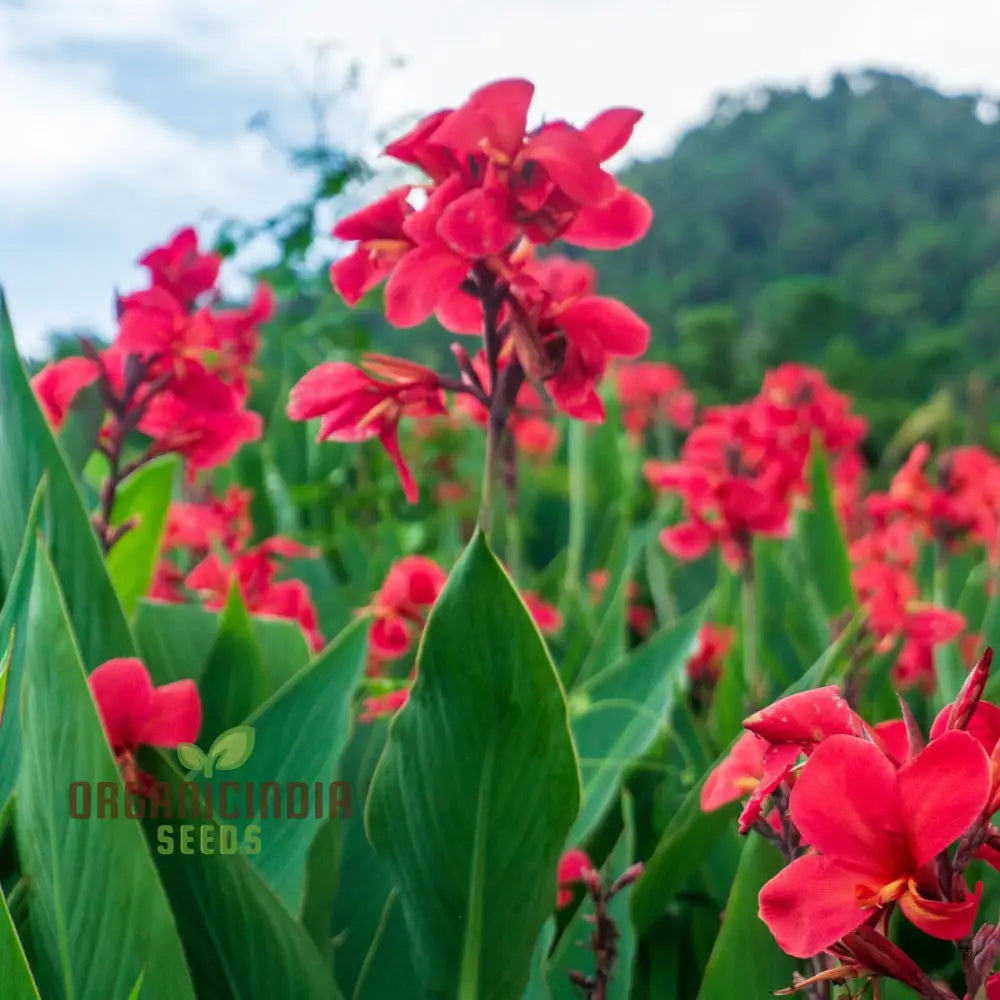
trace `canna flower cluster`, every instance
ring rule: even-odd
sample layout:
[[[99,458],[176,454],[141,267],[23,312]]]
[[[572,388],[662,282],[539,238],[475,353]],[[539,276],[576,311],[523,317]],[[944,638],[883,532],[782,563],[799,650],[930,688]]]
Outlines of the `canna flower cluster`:
[[[377,683],[395,683],[393,663],[410,653],[423,631],[429,614],[447,580],[447,572],[431,559],[417,554],[398,559],[390,568],[382,584],[368,605],[357,612],[372,618],[366,675]],[[359,722],[369,722],[381,716],[395,714],[408,700],[410,686],[416,675],[415,667],[401,685],[365,699]],[[547,633],[558,631],[562,625],[562,618],[558,610],[535,593],[528,591],[520,594],[540,631]]]
[[[195,230],[185,227],[166,244],[147,253],[138,261],[149,273],[150,287],[118,299],[118,331],[112,344],[103,352],[84,342],[85,357],[71,357],[48,365],[33,378],[33,388],[52,425],[60,427],[74,398],[88,385],[98,384],[105,413],[98,446],[110,467],[96,524],[106,550],[119,537],[110,525],[116,491],[122,480],[150,459],[169,452],[182,456],[189,480],[228,461],[242,445],[261,437],[262,419],[247,408],[248,387],[259,342],[259,326],[273,315],[273,298],[267,285],[259,285],[249,307],[242,309],[217,309],[218,291],[216,285],[222,258],[199,251]],[[137,434],[143,440],[129,449]]]
[[[932,454],[925,442],[916,446],[885,492],[872,492],[859,501],[848,521],[853,579],[858,598],[868,611],[867,626],[877,650],[885,652],[901,641],[901,650],[894,667],[894,682],[899,689],[916,686],[927,692],[934,689],[934,648],[960,637],[968,624],[961,613],[922,600],[916,574],[921,544],[933,543],[946,552],[974,546],[984,551],[993,566],[997,564],[1000,535],[1000,461],[980,448],[966,447],[943,452],[937,459],[937,483],[932,483],[925,470]]]
[[[173,503],[170,508],[161,553],[149,595],[153,600],[181,604],[194,597],[209,610],[222,610],[235,584],[250,614],[286,619],[298,624],[313,651],[321,649],[326,641],[319,630],[317,613],[307,584],[297,579],[278,579],[286,559],[316,557],[318,552],[287,538],[276,536],[251,545],[254,529],[250,515],[251,491],[231,487],[222,498],[209,497],[203,502]]]
[[[861,977],[898,979],[921,995],[946,1000],[954,995],[931,981],[914,960],[888,939],[888,924],[894,910],[930,937],[961,943],[969,997],[979,995],[1000,951],[1000,931],[987,923],[974,934],[983,884],[968,885],[964,873],[975,857],[1000,870],[1000,836],[992,821],[1000,805],[1000,708],[982,699],[993,659],[989,649],[972,670],[956,701],[940,711],[925,737],[910,714],[872,727],[849,706],[835,686],[784,697],[744,721],[745,733],[707,779],[700,794],[706,812],[743,799],[740,832],[757,831],[779,848],[787,864],[759,892],[759,913],[783,951],[794,957],[812,959],[816,975],[796,982],[796,990],[818,981],[842,982]]]
[[[750,569],[753,537],[784,537],[788,534],[793,504],[807,497],[806,469],[814,439],[832,457],[834,477],[840,497],[853,497],[864,469],[858,449],[867,427],[863,419],[850,412],[848,398],[830,388],[820,371],[789,363],[767,374],[760,395],[743,404],[708,408],[684,442],[678,461],[647,460],[643,475],[655,489],[679,495],[683,502],[683,520],[661,533],[660,542],[673,557],[685,561],[700,558],[717,545],[729,566],[744,572]]]
[[[680,371],[671,365],[653,362],[634,362],[618,365],[615,378],[623,425],[633,442],[640,443],[647,429],[660,423],[688,432],[694,425],[696,412],[696,395],[686,387],[684,378]]]
[[[471,397],[473,419],[486,423],[489,437],[499,443],[509,426],[518,444],[544,453],[555,446],[549,429],[523,412],[539,410],[541,386],[557,409],[581,421],[603,421],[604,408],[596,389],[614,359],[639,357],[649,344],[649,327],[622,303],[596,294],[596,274],[587,264],[537,256],[536,249],[560,239],[575,246],[609,250],[633,244],[647,232],[653,213],[644,198],[623,188],[602,165],[625,146],[642,112],[624,108],[608,109],[581,128],[556,120],[528,130],[528,114],[534,88],[527,80],[509,78],[481,87],[460,107],[434,112],[386,148],[385,154],[424,173],[427,182],[400,186],[337,224],[332,234],[355,248],[331,267],[332,286],[350,306],[359,303],[366,293],[385,282],[385,316],[392,325],[406,329],[434,317],[449,333],[481,335],[482,348],[473,359],[460,343],[453,346],[460,377],[447,377],[410,363],[378,356],[362,358],[361,367],[332,361],[308,373],[293,390],[287,412],[294,421],[322,418],[319,436],[348,442],[377,437],[395,462],[408,501],[419,498],[415,480],[399,450],[398,427],[403,418],[423,419],[447,413],[446,393]]]

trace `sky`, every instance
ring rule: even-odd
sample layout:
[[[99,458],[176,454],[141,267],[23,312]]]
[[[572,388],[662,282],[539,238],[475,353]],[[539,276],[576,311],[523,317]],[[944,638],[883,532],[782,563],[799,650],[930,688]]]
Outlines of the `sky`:
[[[48,330],[82,328],[111,333],[114,294],[143,287],[143,273],[133,262],[186,223],[208,231],[219,217],[261,218],[302,194],[303,179],[291,171],[279,148],[282,136],[302,141],[311,135],[307,95],[316,89],[337,91],[352,63],[361,66],[361,84],[353,97],[335,106],[330,133],[349,149],[377,155],[379,137],[413,116],[460,103],[476,86],[502,77],[525,76],[537,85],[533,114],[581,124],[605,107],[627,105],[645,110],[628,153],[642,159],[665,153],[683,132],[708,117],[718,95],[770,84],[821,87],[833,71],[876,66],[913,74],[947,92],[979,92],[1000,98],[1000,61],[996,55],[1000,7],[994,0],[876,0],[501,0],[483,5],[455,0],[0,0],[0,277],[22,351],[39,355]],[[267,111],[281,136],[247,129],[251,117]]]

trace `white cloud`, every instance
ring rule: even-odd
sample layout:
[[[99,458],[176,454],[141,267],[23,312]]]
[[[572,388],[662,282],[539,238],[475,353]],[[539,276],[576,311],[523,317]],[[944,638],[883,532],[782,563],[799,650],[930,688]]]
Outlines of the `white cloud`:
[[[717,94],[759,83],[817,83],[833,69],[880,65],[925,75],[943,89],[1000,92],[1000,67],[994,43],[1000,10],[991,0],[950,0],[948,5],[913,4],[910,0],[702,0],[506,0],[501,4],[472,5],[466,0],[370,0],[336,3],[302,0],[33,0],[0,10],[0,233],[15,222],[25,231],[33,219],[58,220],[66,239],[14,250],[0,238],[0,273],[21,273],[20,284],[33,288],[28,265],[64,271],[78,267],[81,244],[86,241],[91,280],[105,283],[86,296],[66,286],[64,300],[34,305],[21,340],[37,341],[42,323],[53,324],[59,308],[67,320],[83,319],[127,271],[137,252],[207,206],[256,217],[292,197],[296,181],[258,135],[207,140],[153,115],[101,63],[97,46],[157,45],[184,62],[185,74],[211,103],[217,87],[273,92],[276,106],[309,90],[316,44],[340,40],[332,59],[358,60],[366,67],[367,132],[403,116],[457,103],[479,84],[500,77],[523,74],[537,83],[535,114],[583,121],[604,107],[623,103],[646,110],[629,150],[635,155],[654,155],[709,112]],[[388,54],[406,57],[405,69],[387,70]]]

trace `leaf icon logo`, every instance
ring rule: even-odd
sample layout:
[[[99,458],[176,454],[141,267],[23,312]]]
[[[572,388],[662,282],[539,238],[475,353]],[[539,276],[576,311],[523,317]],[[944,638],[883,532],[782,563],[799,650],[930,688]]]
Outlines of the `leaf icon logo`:
[[[201,771],[205,778],[211,778],[215,770],[232,770],[238,768],[248,760],[253,750],[255,739],[254,729],[248,725],[239,725],[221,733],[213,743],[206,755],[193,743],[180,743],[177,748],[178,759],[182,766],[189,771]]]

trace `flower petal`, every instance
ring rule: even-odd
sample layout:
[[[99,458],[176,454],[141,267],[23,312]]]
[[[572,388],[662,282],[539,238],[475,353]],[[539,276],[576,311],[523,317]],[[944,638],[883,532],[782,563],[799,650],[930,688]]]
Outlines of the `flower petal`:
[[[909,921],[925,933],[932,937],[945,940],[957,940],[971,933],[982,893],[982,883],[978,883],[974,893],[961,902],[948,902],[926,898],[917,892],[911,882],[910,888],[901,897],[899,901],[900,908]]]
[[[805,841],[829,857],[855,866],[870,873],[885,873],[890,879],[906,872],[907,836],[896,787],[896,771],[892,763],[873,743],[853,736],[835,735],[823,741],[813,752],[800,773],[790,796],[790,815]]]
[[[858,905],[856,888],[866,875],[818,855],[808,854],[795,860],[762,887],[759,896],[759,916],[768,927],[782,951],[794,957],[808,958],[821,952],[865,921],[869,912]]]
[[[952,730],[931,741],[921,753],[901,767],[898,773],[899,802],[909,835],[910,848],[917,866],[923,865],[968,830],[986,806],[990,790],[990,769],[988,757],[977,739],[963,731]]]
[[[145,666],[138,658],[116,658],[99,665],[89,676],[89,684],[103,722],[110,744],[117,749],[135,749],[139,743],[139,737],[152,711],[153,701],[153,686]]]
[[[649,202],[642,196],[620,187],[614,197],[606,204],[596,207],[584,207],[578,212],[569,226],[561,235],[561,239],[568,244],[595,250],[615,250],[634,244],[643,238],[649,230],[653,219],[653,209]]]
[[[569,341],[596,340],[607,354],[624,357],[635,357],[644,353],[648,347],[650,336],[650,327],[644,321],[623,303],[615,299],[598,296],[590,296],[575,300],[560,311],[557,320]]]
[[[427,245],[412,250],[399,261],[388,280],[385,292],[385,317],[395,327],[406,328],[418,325],[430,317],[444,297],[453,293],[468,275],[469,262],[441,245]]]
[[[172,748],[183,742],[195,742],[201,727],[202,719],[202,709],[198,688],[192,680],[182,680],[153,689],[151,711],[139,734],[138,743],[151,746]]]

